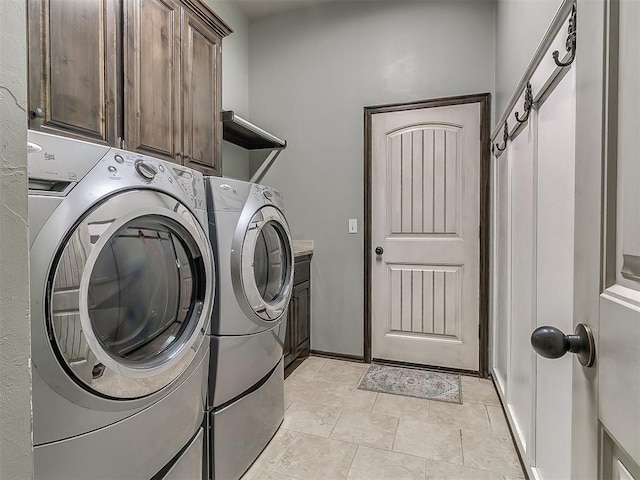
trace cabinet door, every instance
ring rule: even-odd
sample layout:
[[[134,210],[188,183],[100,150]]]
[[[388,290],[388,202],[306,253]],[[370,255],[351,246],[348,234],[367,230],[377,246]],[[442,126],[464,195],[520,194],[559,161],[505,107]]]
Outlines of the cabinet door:
[[[303,354],[308,354],[309,347],[310,325],[310,282],[307,281],[294,287],[293,294],[296,304],[296,343],[295,347],[297,355]]]
[[[285,368],[289,366],[296,358],[296,343],[297,305],[296,299],[292,296],[289,304],[286,322],[287,322],[285,340],[283,347],[284,363]]]
[[[96,142],[114,144],[118,135],[116,129],[117,67],[119,60],[117,53],[117,27],[121,13],[121,2],[109,0],[79,1],[69,0],[29,0],[29,106],[31,118],[28,127],[54,133],[78,137]]]
[[[180,84],[180,35],[182,8],[175,0],[128,0],[126,9],[125,28],[125,148],[143,153],[181,163],[182,126],[181,117]]]
[[[185,165],[199,170],[208,175],[220,175],[220,137],[221,123],[220,119],[221,101],[221,38],[189,12],[185,11],[183,20],[182,43],[183,76],[182,83],[184,126],[184,141]]]

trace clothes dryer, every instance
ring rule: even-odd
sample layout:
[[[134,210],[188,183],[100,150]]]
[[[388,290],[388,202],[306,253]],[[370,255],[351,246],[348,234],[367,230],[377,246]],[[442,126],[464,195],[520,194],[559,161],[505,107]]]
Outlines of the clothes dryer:
[[[33,427],[35,479],[140,479],[163,478],[163,471],[189,470],[184,463],[198,456],[191,446],[201,444],[208,369],[209,344],[205,340],[214,303],[215,265],[205,225],[207,216],[203,176],[195,171],[143,155],[43,133],[30,131],[28,149],[33,388]]]
[[[226,301],[217,305],[219,314],[211,326],[212,334],[222,336],[247,335],[272,329],[283,318],[292,292],[293,276],[293,252],[290,230],[285,217],[282,195],[270,187],[227,178],[207,177],[205,180],[210,198],[209,219],[213,235],[217,235],[217,248],[219,257],[220,293],[223,297],[235,297],[235,302]]]
[[[216,246],[219,280],[218,284],[220,301],[216,304],[211,325],[211,351],[209,385],[209,402],[210,448],[212,460],[212,477],[225,480],[240,477],[266,445],[284,419],[283,346],[286,327],[286,314],[292,291],[294,258],[290,230],[284,214],[282,195],[271,187],[223,178],[208,177],[205,181],[207,186],[210,229],[210,236]]]

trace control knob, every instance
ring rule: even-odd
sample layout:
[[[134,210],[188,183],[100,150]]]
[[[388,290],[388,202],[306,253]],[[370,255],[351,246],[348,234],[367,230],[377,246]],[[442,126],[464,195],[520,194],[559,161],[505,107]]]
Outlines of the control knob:
[[[148,163],[143,160],[137,160],[135,163],[135,168],[139,175],[145,179],[149,181],[153,180],[155,176],[158,172],[156,168],[152,165]]]

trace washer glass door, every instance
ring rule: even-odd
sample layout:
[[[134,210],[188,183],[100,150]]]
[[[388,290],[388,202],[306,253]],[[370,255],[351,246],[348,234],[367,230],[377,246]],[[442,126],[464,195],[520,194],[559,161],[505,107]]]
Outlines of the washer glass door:
[[[249,224],[242,247],[242,277],[245,297],[254,314],[263,320],[269,322],[278,320],[286,309],[291,295],[293,279],[293,257],[290,232],[282,212],[273,206],[265,206],[255,213]]]
[[[98,393],[115,398],[134,398],[149,395],[167,386],[188,368],[204,337],[213,302],[213,260],[205,233],[189,210],[170,196],[155,191],[137,191],[116,195],[94,209],[71,233],[53,269],[49,320],[57,353],[82,386]]]

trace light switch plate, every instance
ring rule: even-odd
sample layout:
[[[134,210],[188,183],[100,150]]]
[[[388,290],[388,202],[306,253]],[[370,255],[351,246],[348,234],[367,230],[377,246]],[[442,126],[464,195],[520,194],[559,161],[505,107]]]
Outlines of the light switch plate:
[[[349,225],[348,230],[349,234],[356,234],[357,232],[357,219],[349,219]]]

